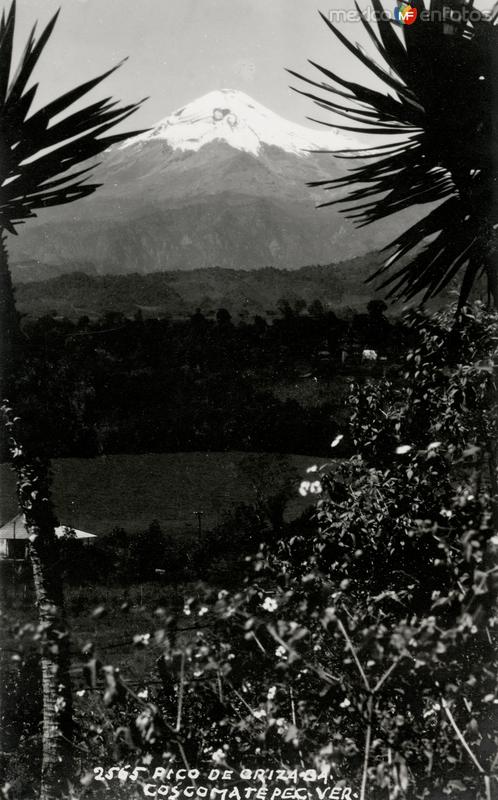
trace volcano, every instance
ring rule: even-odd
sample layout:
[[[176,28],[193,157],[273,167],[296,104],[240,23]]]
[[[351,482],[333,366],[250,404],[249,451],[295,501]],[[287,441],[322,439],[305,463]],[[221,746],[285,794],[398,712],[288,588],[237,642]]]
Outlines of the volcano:
[[[336,158],[326,151],[351,150],[362,146],[359,141],[331,127],[315,130],[287,121],[236,89],[211,92],[167,116],[150,130],[106,151],[94,174],[103,185],[95,195],[76,204],[49,209],[24,228],[21,236],[11,242],[15,278],[22,275],[23,266],[39,265],[41,275],[47,268],[51,275],[75,270],[99,274],[166,271],[220,266],[238,269],[251,269],[269,266],[293,269],[309,264],[344,260],[376,249],[386,241],[386,233],[368,229],[358,233],[334,206],[317,211],[316,204],[333,198],[331,194],[307,187],[308,182],[338,176],[351,167],[351,161]]]
[[[125,142],[120,149],[127,150],[140,144],[161,141],[165,142],[174,149],[185,151],[197,151],[209,143],[223,141],[232,148],[258,156],[265,147],[272,147],[302,157],[308,157],[311,151],[323,149],[351,149],[362,145],[337,131],[329,132],[312,130],[289,122],[266,108],[241,91],[222,90],[211,92],[175,112],[160,122],[150,131]]]

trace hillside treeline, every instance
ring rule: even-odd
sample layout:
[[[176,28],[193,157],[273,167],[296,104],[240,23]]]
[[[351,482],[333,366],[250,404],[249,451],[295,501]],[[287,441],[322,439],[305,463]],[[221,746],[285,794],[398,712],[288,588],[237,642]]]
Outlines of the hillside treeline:
[[[301,303],[281,302],[279,317],[270,324],[259,315],[250,323],[234,323],[227,309],[219,309],[214,320],[207,319],[199,310],[184,322],[144,318],[138,313],[133,320],[113,312],[94,322],[83,316],[78,322],[48,316],[24,323],[23,368],[19,382],[20,411],[27,425],[33,418],[33,438],[49,457],[89,457],[105,453],[126,453],[201,450],[241,450],[266,452],[326,454],[339,427],[341,411],[340,376],[360,369],[362,348],[372,348],[379,354],[376,369],[388,369],[406,345],[407,332],[401,323],[386,320],[382,303],[371,301],[367,312],[347,320],[325,311],[319,300],[303,315]],[[312,400],[316,384],[330,386],[330,398]],[[286,397],[281,388],[290,383],[303,398]]]
[[[370,300],[371,290],[364,281],[381,265],[379,254],[371,253],[348,261],[325,265],[311,265],[295,270],[266,267],[250,270],[240,270],[218,267],[172,271],[123,274],[96,274],[91,264],[64,264],[57,266],[33,263],[13,266],[13,279],[16,286],[16,303],[21,312],[34,318],[53,313],[76,320],[84,314],[97,319],[109,311],[120,312],[130,316],[140,309],[149,318],[164,316],[186,319],[199,306],[205,315],[214,318],[218,308],[222,307],[248,321],[256,314],[276,317],[279,300],[283,297],[292,301],[300,297],[309,307],[317,297],[327,306],[335,310],[345,308],[360,308]]]

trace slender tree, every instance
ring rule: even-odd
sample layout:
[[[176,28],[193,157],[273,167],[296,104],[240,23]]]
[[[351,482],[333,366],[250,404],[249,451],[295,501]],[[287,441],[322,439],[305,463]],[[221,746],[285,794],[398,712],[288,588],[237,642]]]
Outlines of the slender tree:
[[[33,72],[54,28],[58,15],[54,16],[38,37],[32,29],[16,70],[12,64],[16,9],[13,1],[8,12],[3,14],[0,23],[0,386],[3,397],[13,392],[15,368],[19,355],[20,330],[8,260],[6,242],[7,234],[15,234],[19,224],[35,216],[37,209],[74,201],[92,194],[100,184],[88,181],[99,153],[139,131],[106,135],[110,129],[130,116],[143,101],[122,107],[109,97],[68,113],[71,106],[83,98],[118,67],[72,89],[36,111],[30,112],[38,86],[31,82]],[[30,553],[42,636],[43,750],[41,800],[60,798],[69,772],[72,733],[71,692],[69,677],[69,636],[64,612],[63,595],[58,568],[58,544],[54,529],[56,521],[50,495],[50,473],[48,464],[31,451],[20,421],[15,415],[15,396],[12,403],[3,401],[3,417],[6,424],[11,456],[18,480],[18,500],[25,517],[30,541]]]
[[[498,212],[498,58],[498,10],[486,15],[461,0],[432,0],[428,9],[421,0],[410,3],[418,15],[412,24],[396,23],[378,0],[372,0],[377,26],[377,31],[356,5],[362,23],[382,60],[372,58],[361,46],[352,43],[325,15],[321,15],[334,35],[385,87],[383,91],[349,80],[316,63],[310,62],[327,80],[316,80],[290,72],[315,89],[299,92],[312,99],[318,106],[348,119],[348,124],[332,126],[377,136],[376,144],[359,152],[336,152],[336,156],[356,159],[356,165],[341,178],[311,183],[327,190],[349,190],[321,205],[341,204],[345,213],[360,227],[425,203],[415,224],[403,226],[400,235],[388,245],[388,258],[372,278],[382,276],[381,288],[389,287],[388,296],[408,300],[420,295],[424,301],[436,295],[456,277],[460,277],[460,304],[464,305],[475,282],[482,275],[486,275],[490,299],[498,308],[498,265],[497,242]]]

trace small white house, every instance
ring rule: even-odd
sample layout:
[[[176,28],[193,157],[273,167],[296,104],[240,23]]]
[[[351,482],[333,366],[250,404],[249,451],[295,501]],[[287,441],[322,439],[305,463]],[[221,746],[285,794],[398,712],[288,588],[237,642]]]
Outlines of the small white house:
[[[377,351],[376,351],[372,349],[365,349],[362,351],[362,355],[361,357],[362,363],[367,362],[376,362],[378,358],[378,356]]]
[[[0,560],[23,559],[26,557],[27,553],[28,534],[26,529],[23,514],[18,514],[0,528]],[[78,540],[90,540],[96,538],[95,534],[89,533],[75,529],[69,526],[62,525],[55,528],[55,533],[59,538],[63,536],[69,531],[74,531],[75,538]]]

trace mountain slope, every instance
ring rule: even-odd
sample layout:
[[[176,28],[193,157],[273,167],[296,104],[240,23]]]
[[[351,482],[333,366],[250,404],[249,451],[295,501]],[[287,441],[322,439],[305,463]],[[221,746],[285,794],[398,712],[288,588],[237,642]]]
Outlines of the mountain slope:
[[[242,93],[226,90],[210,93],[164,119],[153,130],[108,151],[95,175],[104,184],[96,195],[77,204],[46,210],[12,244],[13,260],[21,265],[32,260],[69,272],[83,262],[95,273],[145,272],[218,266],[240,269],[273,266],[294,269],[311,262],[329,262],[347,258],[376,249],[387,241],[386,230],[369,229],[358,234],[334,206],[316,211],[315,204],[325,199],[322,191],[305,187],[307,182],[342,173],[352,162],[309,150],[352,148],[358,143],[334,130],[315,131],[287,122]]]

